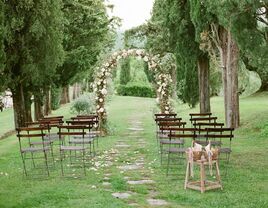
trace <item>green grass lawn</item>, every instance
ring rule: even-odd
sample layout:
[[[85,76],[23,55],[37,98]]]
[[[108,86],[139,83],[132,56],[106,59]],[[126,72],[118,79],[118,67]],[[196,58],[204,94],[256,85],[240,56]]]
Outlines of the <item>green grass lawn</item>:
[[[109,167],[103,167],[96,170],[88,168],[86,177],[78,179],[61,178],[59,163],[51,172],[51,177],[42,179],[26,178],[22,176],[22,164],[18,149],[18,142],[16,137],[12,136],[0,141],[0,207],[91,207],[112,207],[119,208],[130,207],[129,203],[136,203],[138,207],[150,207],[146,201],[152,191],[157,192],[156,199],[163,199],[170,203],[167,207],[210,207],[214,208],[231,207],[268,207],[268,150],[268,92],[240,99],[241,121],[241,128],[235,131],[235,137],[232,144],[233,152],[231,156],[231,162],[227,175],[222,175],[223,190],[208,191],[204,195],[196,191],[183,189],[184,181],[185,165],[181,164],[171,171],[172,175],[166,178],[165,167],[161,166],[155,139],[155,127],[153,119],[153,114],[155,107],[154,99],[114,96],[108,106],[108,112],[110,127],[113,134],[107,137],[101,138],[98,150],[98,155],[93,162],[102,161],[102,156],[108,154],[114,149],[117,140],[127,140],[131,147],[125,152],[112,159],[113,165]],[[144,131],[138,134],[147,142],[143,147],[138,147],[134,138],[127,138],[130,120],[138,120],[143,122]],[[145,162],[144,169],[140,171],[119,171],[117,166],[129,162],[138,157],[143,157]],[[211,99],[212,111],[223,122],[223,98],[216,97]],[[176,109],[180,117],[189,122],[189,112],[198,112],[198,108],[190,109],[185,105],[177,104]],[[125,176],[132,179],[149,178],[156,182],[153,184],[132,186],[126,183]],[[135,193],[129,199],[121,200],[114,198],[110,193],[128,191]],[[66,105],[52,114],[72,117],[69,111],[70,105]],[[111,175],[109,181],[111,185],[109,189],[102,185],[104,176],[107,172]],[[0,122],[5,123],[3,119],[13,122],[13,114],[5,112],[6,117],[0,116]],[[11,128],[1,123],[1,133]]]
[[[9,108],[8,109],[4,109],[3,112],[0,112],[0,137],[4,135],[6,133],[10,131],[14,130],[14,122],[13,109]]]

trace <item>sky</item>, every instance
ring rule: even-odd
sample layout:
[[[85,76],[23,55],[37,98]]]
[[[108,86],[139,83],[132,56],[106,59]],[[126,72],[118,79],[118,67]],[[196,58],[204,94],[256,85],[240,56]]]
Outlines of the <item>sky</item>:
[[[121,30],[126,30],[131,28],[142,24],[146,22],[146,20],[150,19],[152,9],[154,0],[109,0],[108,2],[114,5],[113,13],[112,15],[120,17],[122,19],[122,23]]]

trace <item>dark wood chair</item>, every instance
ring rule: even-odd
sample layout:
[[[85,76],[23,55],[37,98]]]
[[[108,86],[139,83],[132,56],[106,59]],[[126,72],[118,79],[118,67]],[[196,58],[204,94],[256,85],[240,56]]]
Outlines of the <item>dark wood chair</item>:
[[[90,132],[88,134],[95,138],[97,145],[98,147],[99,139],[100,135],[101,137],[101,133],[99,129],[99,118],[97,114],[91,114],[89,115],[77,115],[76,117],[72,117],[71,120],[76,121],[84,121],[82,120],[90,121],[94,124],[93,125]]]
[[[44,138],[48,130],[48,127],[22,127],[16,129],[17,133],[17,137],[19,141],[19,145],[21,157],[22,158],[24,174],[28,176],[27,166],[26,162],[28,159],[32,161],[32,164],[35,169],[36,165],[37,167],[36,162],[40,160],[43,160],[45,164],[45,168],[44,168],[47,174],[48,177],[49,175],[49,169],[48,162],[49,152],[51,152],[52,159],[53,163],[54,161],[53,153],[51,143],[50,141],[45,141],[45,139]],[[43,169],[43,166],[41,166],[41,169]],[[39,168],[39,163],[38,166]]]
[[[64,159],[66,158],[65,154],[69,153],[68,158],[69,156],[70,163],[66,166],[73,167],[77,167],[75,166],[82,167],[83,169],[84,175],[86,175],[85,158],[86,150],[87,138],[85,138],[86,132],[88,131],[88,127],[85,125],[62,125],[58,126],[58,134],[62,143],[60,147],[60,152],[61,168],[62,176],[64,176]],[[80,139],[74,139],[77,135]],[[66,140],[66,136],[68,139],[67,143]],[[73,140],[77,140],[74,143]]]
[[[163,134],[163,131],[160,131],[159,126],[160,128],[159,123],[162,122],[181,122],[182,120],[182,118],[168,117],[160,117],[155,119],[156,127],[156,141],[158,146],[159,144],[159,139],[160,141],[161,137],[165,137],[166,135]]]
[[[170,143],[169,146],[169,148],[167,150],[168,155],[168,159],[167,170],[166,175],[168,175],[170,164],[171,155],[175,155],[179,156],[179,159],[184,159],[183,155],[185,154],[186,150],[185,146],[184,148],[185,140],[189,140],[189,142],[191,142],[195,139],[197,130],[194,128],[172,128],[171,132],[169,135],[169,139],[171,140],[175,139],[176,140],[180,140],[183,142],[175,144]]]
[[[89,146],[90,156],[91,154],[95,155],[96,154],[95,147],[95,140],[97,140],[97,139],[96,135],[91,132],[91,131],[95,124],[95,121],[90,120],[86,119],[82,120],[70,120],[65,122],[69,125],[81,125],[85,126],[86,130],[86,134],[84,135],[77,136],[73,136],[72,140],[70,142],[74,144],[78,143],[78,144],[82,142],[81,137],[84,137],[84,140],[85,144]]]
[[[184,144],[184,140],[178,139],[171,139],[169,135],[173,133],[178,129],[183,128],[185,128],[186,122],[160,122],[159,125],[160,132],[162,132],[162,135],[159,135],[159,143],[160,151],[161,165],[163,160],[163,155],[166,151],[164,148],[165,145],[182,145]]]
[[[233,137],[234,139],[234,135],[233,133],[234,129],[232,128],[206,128],[207,134],[207,140],[210,140],[212,145],[213,145],[213,142],[216,143],[215,146],[218,146],[220,151],[220,155],[223,154],[227,155],[226,156],[225,158],[227,161],[227,163],[229,163],[230,157],[232,150],[231,145]],[[220,159],[223,159],[221,156]]]

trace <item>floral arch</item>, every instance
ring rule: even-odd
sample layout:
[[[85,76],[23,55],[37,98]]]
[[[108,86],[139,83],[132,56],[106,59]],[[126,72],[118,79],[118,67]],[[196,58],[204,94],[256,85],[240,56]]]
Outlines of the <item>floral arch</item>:
[[[98,68],[93,88],[96,95],[96,110],[99,117],[100,123],[100,128],[105,130],[105,126],[107,122],[107,114],[105,106],[105,99],[108,93],[107,88],[107,80],[111,75],[112,70],[117,67],[117,62],[121,59],[126,57],[133,56],[143,60],[148,63],[149,70],[153,72],[155,80],[155,86],[157,93],[157,98],[156,100],[159,106],[161,113],[168,113],[172,112],[171,104],[170,99],[172,92],[172,83],[173,81],[168,69],[176,66],[174,63],[174,59],[172,55],[168,54],[162,57],[158,54],[153,56],[142,49],[133,49],[125,50],[126,49],[116,52],[103,64]]]

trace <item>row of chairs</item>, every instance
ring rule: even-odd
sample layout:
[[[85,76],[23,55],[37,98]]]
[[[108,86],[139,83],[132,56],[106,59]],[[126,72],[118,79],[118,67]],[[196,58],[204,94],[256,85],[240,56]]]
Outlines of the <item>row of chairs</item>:
[[[231,151],[231,142],[233,137],[234,137],[232,128],[225,128],[223,123],[217,123],[217,117],[213,116],[212,117],[212,113],[193,113],[189,114],[190,118],[191,126],[186,128],[186,122],[182,121],[182,118],[177,117],[177,114],[174,113],[170,114],[155,114],[157,144],[158,144],[160,153],[161,163],[162,165],[163,157],[166,153],[168,159],[167,166],[167,175],[168,175],[171,157],[171,155],[177,155],[182,159],[187,149],[186,145],[188,139],[188,144],[190,145],[195,142],[204,146],[210,142],[212,146],[219,148],[220,154],[224,154],[227,156],[225,158],[221,157],[221,159],[226,159],[227,163],[229,163]]]
[[[46,174],[50,176],[50,167],[54,167],[55,161],[54,156],[55,148],[59,149],[58,150],[61,163],[61,171],[64,176],[64,162],[67,157],[71,163],[67,165],[70,166],[77,165],[82,167],[85,175],[86,173],[85,169],[87,160],[86,155],[91,157],[96,154],[95,149],[95,140],[98,146],[98,138],[100,133],[97,129],[99,120],[97,115],[90,115],[86,116],[77,116],[72,118],[64,123],[63,116],[46,117],[36,122],[27,123],[27,127],[16,128],[19,142],[20,152],[22,158],[24,174],[28,175],[26,160],[29,159],[32,161],[31,163],[34,169],[39,168],[46,170]],[[45,168],[40,163],[36,164],[37,159],[43,160]]]

